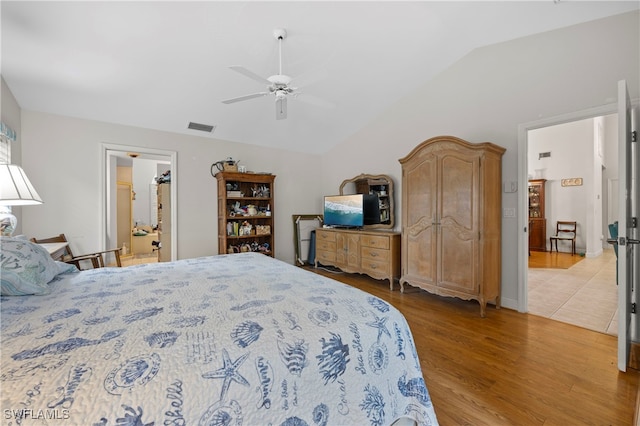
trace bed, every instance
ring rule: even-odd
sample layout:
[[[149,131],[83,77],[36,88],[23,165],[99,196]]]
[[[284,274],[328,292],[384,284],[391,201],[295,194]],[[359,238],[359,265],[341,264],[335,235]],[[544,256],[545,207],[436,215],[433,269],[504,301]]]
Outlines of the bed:
[[[79,272],[49,258],[47,252],[29,241],[2,238],[1,359],[2,425],[292,425],[437,425],[437,419],[422,374],[411,333],[403,315],[387,302],[362,291],[258,253],[239,253],[120,268],[104,268]]]

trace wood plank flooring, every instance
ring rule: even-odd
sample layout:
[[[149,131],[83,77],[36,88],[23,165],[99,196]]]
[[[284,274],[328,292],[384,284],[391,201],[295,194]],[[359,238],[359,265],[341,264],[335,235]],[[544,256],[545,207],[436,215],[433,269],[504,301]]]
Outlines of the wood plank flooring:
[[[528,263],[530,268],[552,268],[567,269],[584,259],[584,258],[577,254],[572,256],[571,253],[545,252],[535,251],[531,250],[530,253]]]
[[[478,302],[435,296],[411,287],[402,295],[396,282],[395,291],[389,291],[388,281],[379,281],[355,274],[334,273],[307,267],[311,271],[328,276],[373,294],[391,303],[405,315],[413,333],[423,372],[440,424],[444,426],[453,425],[633,425],[640,373],[636,369],[620,374],[616,366],[617,343],[615,337],[533,315],[522,314],[512,310],[487,307],[487,318],[480,318]]]

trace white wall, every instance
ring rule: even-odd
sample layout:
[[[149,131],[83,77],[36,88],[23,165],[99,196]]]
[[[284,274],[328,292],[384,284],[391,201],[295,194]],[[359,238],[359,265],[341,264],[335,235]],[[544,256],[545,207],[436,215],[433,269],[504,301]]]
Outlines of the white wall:
[[[178,259],[217,254],[217,227],[216,180],[210,173],[211,163],[229,157],[240,158],[249,170],[270,172],[276,175],[274,196],[276,243],[276,258],[292,263],[294,259],[292,215],[312,212],[318,204],[320,162],[317,156],[283,151],[207,138],[169,133],[22,110],[23,164],[45,204],[23,211],[23,234],[30,236],[48,236],[64,232],[79,253],[98,249],[103,241],[100,210],[105,207],[101,195],[100,180],[101,144],[105,143],[153,148],[177,152],[178,188]]]
[[[396,195],[401,192],[401,169],[397,159],[405,156],[419,143],[433,136],[448,134],[473,142],[489,141],[507,148],[503,161],[503,181],[518,182],[518,125],[611,103],[616,100],[617,81],[627,79],[631,98],[639,98],[640,53],[640,13],[632,12],[592,22],[476,49],[438,76],[390,107],[342,144],[326,154],[323,163],[323,191],[329,192],[338,186],[341,180],[361,172],[390,174],[396,180]],[[504,218],[502,228],[502,301],[504,306],[517,308],[518,290],[518,238],[520,231],[517,219]],[[518,193],[503,193],[503,208],[516,208],[519,215],[527,215],[519,210]]]

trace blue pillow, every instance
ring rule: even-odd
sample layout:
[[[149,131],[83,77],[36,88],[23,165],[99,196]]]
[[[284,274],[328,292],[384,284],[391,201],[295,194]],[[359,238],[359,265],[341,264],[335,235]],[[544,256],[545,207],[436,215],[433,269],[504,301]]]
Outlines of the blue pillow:
[[[59,274],[76,270],[74,266],[53,260],[46,249],[35,243],[20,238],[2,237],[0,241],[0,266],[1,296],[37,295],[50,294],[48,283]]]

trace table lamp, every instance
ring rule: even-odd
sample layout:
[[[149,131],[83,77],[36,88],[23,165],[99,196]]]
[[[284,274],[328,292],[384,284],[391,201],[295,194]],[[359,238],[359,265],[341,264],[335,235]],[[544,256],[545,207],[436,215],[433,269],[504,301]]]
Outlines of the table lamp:
[[[12,164],[0,164],[0,234],[3,236],[12,236],[17,224],[17,217],[11,213],[9,206],[17,206],[37,204],[41,204],[42,200],[29,180],[24,171],[20,166]]]

